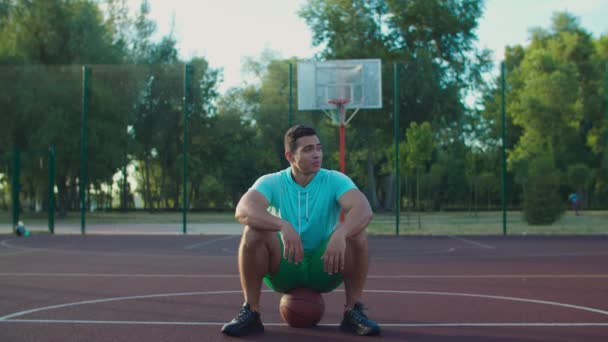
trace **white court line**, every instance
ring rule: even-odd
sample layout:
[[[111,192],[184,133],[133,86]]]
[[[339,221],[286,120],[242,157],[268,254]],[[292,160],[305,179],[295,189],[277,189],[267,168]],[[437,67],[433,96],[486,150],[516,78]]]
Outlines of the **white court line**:
[[[418,291],[381,290],[364,290],[365,293],[407,294],[416,295],[448,296],[478,298],[529,303],[540,304],[591,312],[608,316],[608,311],[594,308],[551,301],[538,300],[525,298],[464,293],[442,292]],[[94,304],[128,300],[169,297],[203,295],[242,294],[240,289],[235,291],[207,291],[199,292],[171,293],[146,295],[106,298],[76,302],[61,304],[21,311],[10,314],[0,317],[0,322],[26,315],[38,312],[90,304]],[[275,292],[271,290],[264,290],[261,292]],[[336,290],[333,292],[344,292],[344,290]]]
[[[21,273],[15,272],[0,272],[0,276],[15,277],[66,277],[85,278],[89,277],[94,278],[99,277],[103,278],[107,277],[126,278],[239,278],[239,275],[221,275],[223,274],[209,275],[183,274],[130,274],[108,273],[47,273],[25,272]]]
[[[482,258],[490,259],[507,258],[511,259],[522,258],[539,258],[562,257],[578,257],[599,256],[608,255],[608,252],[599,252],[601,251],[593,252],[585,251],[583,252],[565,252],[547,253],[525,254],[519,255],[497,256],[482,256]]]
[[[495,274],[449,275],[368,275],[367,279],[520,279],[524,278],[531,279],[601,279],[608,278],[608,274],[503,274],[505,275]],[[54,277],[97,278],[95,277],[104,278],[110,277],[123,278],[239,278],[239,274],[143,274],[131,273],[127,274],[123,273],[53,273],[31,272],[0,272],[0,277]]]
[[[496,247],[490,245],[484,244],[468,239],[462,238],[463,237],[451,236],[450,234],[449,238],[461,241],[474,246],[479,247],[486,249],[496,249]]]
[[[386,279],[520,279],[524,278],[531,279],[597,279],[608,278],[608,274],[521,274],[495,275],[490,274],[486,275],[368,275],[367,278]]]
[[[127,257],[131,256],[144,257],[158,257],[174,259],[187,257],[192,259],[193,255],[183,254],[178,254],[174,255],[170,254],[155,254],[149,253],[129,252],[107,251],[91,251],[75,249],[71,250],[67,250],[57,249],[61,247],[50,248],[30,247],[14,246],[8,243],[9,240],[0,241],[1,246],[25,252],[40,252],[64,254],[71,254],[95,256],[116,257]],[[197,255],[198,258],[208,258],[214,256]]]
[[[608,327],[608,323],[569,322],[567,323],[541,322],[522,323],[518,322],[494,322],[492,323],[381,323],[381,327],[604,327]],[[13,319],[11,320],[2,320],[0,323],[60,324],[94,324],[117,325],[177,325],[200,326],[222,326],[227,322],[194,322],[172,321],[119,321],[97,320],[48,320],[26,319]],[[284,323],[268,323],[264,322],[264,326],[288,326]],[[340,324],[322,323],[317,326],[328,327],[338,327]]]
[[[212,244],[219,241],[228,240],[235,238],[235,236],[227,236],[229,237],[225,237],[213,239],[194,244],[190,245],[184,247],[184,250],[189,250],[200,247]]]

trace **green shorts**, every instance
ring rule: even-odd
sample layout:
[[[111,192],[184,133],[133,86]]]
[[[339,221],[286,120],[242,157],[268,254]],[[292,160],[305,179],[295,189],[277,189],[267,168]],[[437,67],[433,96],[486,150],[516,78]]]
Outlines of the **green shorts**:
[[[266,285],[273,290],[280,293],[285,293],[292,289],[302,287],[310,288],[322,293],[329,292],[335,289],[343,283],[343,277],[341,273],[336,273],[331,275],[325,272],[323,262],[321,259],[325,251],[329,238],[324,241],[315,249],[311,251],[306,251],[302,260],[298,265],[291,263],[283,257],[283,252],[284,248],[281,236],[277,234],[279,239],[281,252],[281,259],[278,272],[274,274],[266,274],[263,280]]]

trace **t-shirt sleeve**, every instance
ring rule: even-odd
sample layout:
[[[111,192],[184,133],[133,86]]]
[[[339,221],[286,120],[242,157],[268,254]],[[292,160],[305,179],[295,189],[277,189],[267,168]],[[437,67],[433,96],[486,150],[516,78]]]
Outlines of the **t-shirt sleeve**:
[[[332,171],[333,178],[332,182],[334,185],[336,190],[335,192],[336,196],[335,200],[338,201],[341,196],[348,191],[354,189],[358,189],[352,180],[347,176],[340,172],[336,171]]]
[[[251,186],[250,190],[255,190],[259,192],[266,198],[269,203],[274,203],[274,193],[273,189],[276,189],[276,186],[273,186],[277,183],[278,174],[269,174],[261,177],[257,179],[255,183]]]

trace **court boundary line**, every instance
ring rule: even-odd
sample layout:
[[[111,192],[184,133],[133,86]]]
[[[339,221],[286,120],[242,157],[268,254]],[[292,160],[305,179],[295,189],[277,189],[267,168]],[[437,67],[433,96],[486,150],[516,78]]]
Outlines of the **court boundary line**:
[[[229,240],[236,238],[233,234],[232,236],[228,236],[224,237],[211,239],[209,240],[203,241],[199,243],[188,245],[183,248],[185,250],[191,250],[196,248],[213,244],[220,241]]]
[[[90,304],[104,303],[117,301],[169,297],[204,295],[241,294],[243,290],[225,290],[223,291],[205,291],[177,293],[170,293],[116,297],[105,298],[66,303],[30,309],[17,312],[0,317],[0,322],[6,321],[10,319],[38,312]],[[515,297],[452,292],[416,291],[390,290],[364,290],[364,293],[408,294],[417,295],[451,296],[500,300],[548,305],[584,311],[591,312],[608,316],[608,311],[589,307],[551,301]],[[263,293],[272,293],[275,291],[269,290],[262,290]],[[335,290],[332,292],[344,292],[344,290]]]
[[[452,239],[463,242],[467,244],[471,245],[485,249],[489,249],[494,250],[497,248],[493,246],[477,242],[473,240],[464,238],[459,236],[449,235],[447,236],[451,239]]]
[[[532,322],[528,323],[520,322],[503,322],[481,323],[453,323],[446,322],[442,323],[381,323],[381,327],[599,327],[608,327],[608,322],[604,323],[600,322]],[[10,319],[8,320],[0,320],[1,323],[60,324],[96,324],[119,325],[178,325],[201,326],[222,326],[227,322],[194,322],[172,321],[121,321],[99,320],[54,320],[32,319]],[[321,327],[337,327],[341,324],[335,323],[322,323],[317,325]],[[287,323],[276,323],[272,322],[268,323],[264,322],[264,326],[282,326],[287,327]]]
[[[372,274],[367,276],[368,279],[603,279],[608,278],[608,273],[606,274],[501,274],[472,274],[468,275],[464,274],[443,275],[439,274],[417,275],[392,275]],[[109,277],[124,278],[239,278],[239,274],[165,274],[143,273],[75,273],[18,272],[0,272],[0,277],[65,277],[84,278],[88,277],[95,278],[105,278]]]

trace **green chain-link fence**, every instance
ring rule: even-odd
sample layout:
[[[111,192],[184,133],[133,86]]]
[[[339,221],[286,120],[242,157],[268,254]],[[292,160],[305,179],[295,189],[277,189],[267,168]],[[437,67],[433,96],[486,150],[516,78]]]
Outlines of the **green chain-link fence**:
[[[258,176],[287,166],[283,156],[283,134],[290,124],[304,123],[316,127],[324,147],[324,167],[338,170],[338,128],[321,112],[297,111],[296,64],[285,61],[269,65],[268,77],[272,81],[252,90],[235,90],[218,99],[202,65],[164,65],[16,66],[0,66],[0,83],[5,90],[0,97],[4,125],[0,128],[0,205],[6,232],[16,217],[37,230],[80,233],[100,231],[120,231],[122,227],[137,226],[146,232],[197,233],[202,225],[234,225],[232,213],[239,198]],[[383,109],[361,110],[346,128],[346,172],[367,196],[376,213],[369,230],[376,234],[503,234],[505,217],[509,233],[606,233],[607,225],[608,189],[601,154],[589,154],[587,163],[544,165],[541,158],[510,164],[502,177],[501,90],[498,86],[493,99],[487,102],[485,116],[459,103],[438,98],[426,99],[451,89],[428,89],[424,79],[414,78],[410,63],[385,64],[382,69]],[[557,205],[557,218],[549,223],[532,226],[525,218],[525,208],[532,203],[545,216]],[[506,151],[511,154],[518,129],[509,117],[507,100]],[[570,193],[578,193],[581,216],[568,210]],[[219,227],[215,232],[237,232]],[[579,153],[577,145],[569,153]],[[595,122],[598,128],[607,123]],[[20,151],[18,162],[14,151]]]

